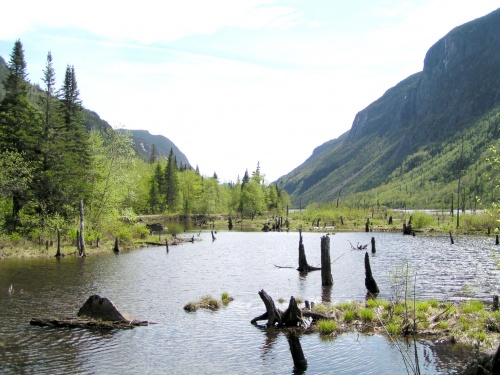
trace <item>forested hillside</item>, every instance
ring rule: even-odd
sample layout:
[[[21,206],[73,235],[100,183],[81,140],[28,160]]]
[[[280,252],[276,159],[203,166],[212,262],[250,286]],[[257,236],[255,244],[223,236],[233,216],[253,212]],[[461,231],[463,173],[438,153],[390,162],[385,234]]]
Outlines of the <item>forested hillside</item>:
[[[453,193],[458,193],[458,179],[462,181],[463,196],[472,199],[477,195],[488,201],[495,195],[485,173],[488,148],[498,136],[500,93],[500,9],[486,16],[455,28],[430,48],[425,57],[423,71],[410,76],[386,92],[383,96],[356,115],[351,130],[315,149],[311,157],[293,171],[279,179],[289,194],[295,206],[312,202],[330,202],[341,198],[353,202],[371,204],[375,202],[392,207],[412,206],[419,208],[449,206]]]
[[[75,238],[78,220],[84,206],[86,225],[86,240],[115,236],[125,240],[143,235],[146,230],[144,224],[132,225],[137,214],[203,215],[208,216],[220,213],[252,218],[265,212],[274,215],[283,215],[290,204],[288,196],[280,186],[266,184],[260,172],[259,162],[251,174],[245,171],[242,179],[230,184],[220,184],[216,174],[205,176],[192,169],[184,155],[165,137],[153,136],[146,132],[135,132],[139,137],[141,150],[150,147],[148,157],[138,157],[131,136],[132,132],[114,130],[95,113],[84,109],[77,83],[75,67],[68,65],[61,85],[56,82],[51,53],[47,54],[42,87],[28,83],[22,43],[19,39],[14,45],[7,68],[3,70],[3,93],[0,102],[0,247],[3,239],[15,240],[21,238],[40,241],[53,237],[57,229],[67,238]],[[167,146],[171,146],[167,156],[161,156]]]

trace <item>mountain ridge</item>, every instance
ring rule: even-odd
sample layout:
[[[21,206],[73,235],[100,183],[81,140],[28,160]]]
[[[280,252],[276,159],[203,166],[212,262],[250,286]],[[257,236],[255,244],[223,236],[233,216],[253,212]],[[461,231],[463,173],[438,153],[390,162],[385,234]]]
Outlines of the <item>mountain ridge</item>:
[[[306,161],[289,173],[278,179],[291,197],[293,204],[330,201],[340,194],[354,194],[369,190],[388,183],[391,175],[412,155],[426,150],[431,155],[436,155],[442,143],[458,139],[483,115],[500,104],[500,13],[499,9],[489,14],[455,28],[429,48],[425,56],[423,70],[411,75],[389,89],[378,99],[356,114],[351,129],[336,139],[328,141],[317,147]]]

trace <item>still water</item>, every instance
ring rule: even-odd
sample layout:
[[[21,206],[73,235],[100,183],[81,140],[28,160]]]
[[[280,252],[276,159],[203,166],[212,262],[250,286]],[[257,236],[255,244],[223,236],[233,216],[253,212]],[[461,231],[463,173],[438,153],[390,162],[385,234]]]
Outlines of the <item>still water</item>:
[[[364,251],[352,250],[350,245],[369,244],[372,236],[376,238],[377,253],[370,257],[372,271],[381,291],[380,298],[389,300],[394,294],[392,276],[406,264],[416,273],[416,298],[459,301],[471,297],[489,302],[493,294],[499,294],[499,272],[496,268],[498,250],[491,237],[457,237],[453,246],[445,235],[411,237],[387,233],[339,233],[331,236],[331,254],[334,285],[329,289],[322,288],[320,271],[301,276],[295,269],[275,266],[297,266],[299,233],[218,232],[213,242],[210,232],[193,232],[197,242],[170,247],[169,253],[162,247],[143,248],[118,254],[100,254],[82,259],[74,257],[0,261],[0,373],[67,374],[293,374],[293,365],[286,338],[282,333],[266,331],[249,323],[251,319],[266,311],[257,291],[263,289],[277,302],[280,296],[287,301],[279,308],[286,309],[291,295],[315,302],[364,300],[366,293],[364,282]],[[384,337],[360,335],[352,333],[325,340],[314,334],[302,335],[300,339],[308,363],[307,374],[407,374],[401,352]],[[33,327],[28,324],[32,317],[74,317],[80,306],[94,293],[111,299],[120,310],[138,319],[158,323],[153,325],[122,331],[105,331]],[[453,374],[470,351],[457,346],[448,347],[421,341],[417,346],[422,374]],[[226,291],[236,299],[216,312],[202,310],[186,313],[182,306],[205,295],[219,296]],[[320,265],[320,233],[304,233],[304,244],[309,265]]]

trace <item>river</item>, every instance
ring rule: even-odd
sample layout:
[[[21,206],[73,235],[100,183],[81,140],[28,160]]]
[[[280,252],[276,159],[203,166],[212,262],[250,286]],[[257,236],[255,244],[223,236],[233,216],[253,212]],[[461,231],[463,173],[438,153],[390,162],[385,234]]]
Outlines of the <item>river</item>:
[[[415,288],[418,300],[433,298],[443,301],[457,301],[472,298],[489,302],[493,294],[499,294],[499,272],[496,267],[498,251],[492,237],[457,236],[452,246],[448,235],[404,236],[398,233],[339,233],[330,235],[333,288],[322,288],[320,271],[301,276],[294,268],[278,268],[285,266],[297,267],[299,233],[275,233],[218,231],[213,242],[210,231],[185,233],[196,238],[196,242],[170,247],[169,252],[163,246],[138,249],[115,254],[103,253],[82,259],[72,256],[62,258],[10,259],[0,260],[0,373],[73,374],[293,374],[293,365],[286,338],[283,333],[271,332],[250,324],[251,319],[266,311],[257,291],[263,288],[284,311],[291,295],[314,302],[333,301],[365,300],[364,251],[352,250],[351,245],[369,244],[372,236],[376,239],[377,253],[370,256],[372,272],[381,291],[380,299],[394,298],[394,275],[408,265],[415,277]],[[407,374],[403,358],[398,348],[383,336],[351,333],[324,340],[316,334],[301,335],[300,341],[308,363],[307,374]],[[93,294],[108,297],[121,310],[138,319],[158,323],[125,331],[102,331],[79,329],[55,329],[30,326],[31,317],[75,316],[80,306]],[[454,374],[471,351],[459,346],[439,345],[424,341],[417,345],[422,374]],[[201,310],[189,313],[182,309],[185,304],[206,295],[219,298],[224,291],[236,299],[216,312]],[[304,245],[309,265],[320,265],[320,233],[304,233]],[[279,305],[278,298],[284,298],[286,302]]]

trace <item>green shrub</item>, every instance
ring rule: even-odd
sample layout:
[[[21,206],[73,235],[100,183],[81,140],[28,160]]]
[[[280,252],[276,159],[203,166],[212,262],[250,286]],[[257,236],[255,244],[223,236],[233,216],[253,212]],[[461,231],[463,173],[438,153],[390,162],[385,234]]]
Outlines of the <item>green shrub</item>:
[[[433,216],[424,212],[419,211],[415,211],[412,216],[412,226],[416,228],[422,228],[432,226],[436,224]]]

